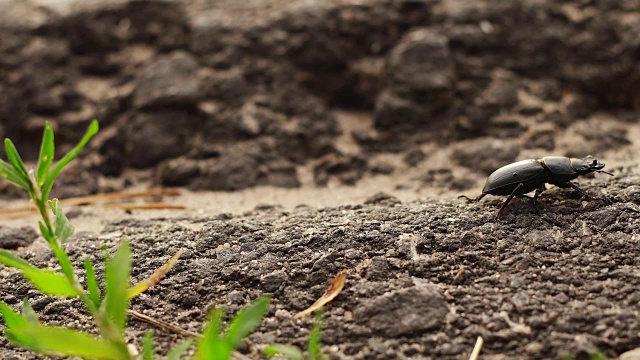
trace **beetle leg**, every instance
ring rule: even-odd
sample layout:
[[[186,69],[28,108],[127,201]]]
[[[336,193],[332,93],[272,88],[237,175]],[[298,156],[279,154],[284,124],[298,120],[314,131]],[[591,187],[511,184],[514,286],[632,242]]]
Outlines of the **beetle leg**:
[[[519,197],[523,197],[529,199],[533,204],[537,204],[537,198],[539,197],[540,193],[546,190],[543,185],[543,187],[536,189],[533,197],[524,194],[516,195],[515,196]]]
[[[498,217],[500,216],[503,210],[508,204],[516,194],[524,185],[523,183],[520,183],[512,192],[507,199],[503,204],[499,210],[497,216]]]
[[[469,198],[468,196],[464,195],[459,195],[458,198],[463,198],[467,200],[468,201],[472,202],[476,202],[480,200],[488,194],[484,193],[483,193],[478,196],[474,198]]]
[[[578,192],[582,195],[591,200],[593,197],[591,196],[574,184],[570,182],[567,184],[572,188]],[[605,197],[597,197],[597,199],[602,201],[608,204],[612,204],[614,202],[610,199]]]
[[[581,189],[576,185],[570,182],[567,182],[567,185],[572,188],[579,193],[589,199],[592,199],[592,196],[591,196],[585,192],[585,191]]]
[[[540,188],[536,189],[533,198],[533,203],[536,204],[537,204],[537,199],[542,192],[546,189],[544,185],[543,184]]]

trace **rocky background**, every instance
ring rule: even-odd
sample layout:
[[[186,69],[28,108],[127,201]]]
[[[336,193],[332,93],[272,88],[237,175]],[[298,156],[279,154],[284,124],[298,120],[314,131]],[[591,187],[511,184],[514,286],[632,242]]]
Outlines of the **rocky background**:
[[[65,172],[55,195],[65,197],[125,189],[132,185],[183,187],[193,190],[236,191],[261,186],[288,188],[356,186],[370,178],[398,179],[405,173],[416,174],[411,183],[397,183],[397,189],[430,187],[432,196],[423,203],[402,204],[390,195],[373,196],[367,205],[325,210],[300,208],[292,213],[266,208],[243,216],[183,220],[202,229],[195,233],[174,224],[170,232],[192,247],[182,271],[149,296],[169,294],[165,300],[150,298],[136,305],[157,309],[156,315],[174,319],[172,311],[187,314],[184,323],[196,330],[204,315],[191,310],[222,303],[235,310],[263,291],[276,294],[278,309],[298,310],[303,302],[321,294],[330,278],[344,267],[357,269],[353,286],[328,314],[327,352],[342,358],[465,357],[479,334],[487,341],[486,353],[498,358],[554,358],[566,353],[579,356],[599,348],[611,357],[640,345],[637,319],[637,226],[640,89],[640,1],[512,1],[416,0],[248,1],[242,6],[233,1],[121,1],[80,3],[0,0],[0,135],[11,138],[29,161],[36,158],[44,121],[53,123],[59,154],[71,148],[94,117],[102,129],[79,160]],[[614,204],[580,202],[578,197],[554,189],[539,210],[514,200],[519,217],[511,213],[501,226],[491,215],[502,200],[497,198],[484,205],[463,205],[450,199],[461,192],[478,193],[487,174],[514,160],[551,155],[582,157],[591,154],[602,159],[617,176],[615,184],[591,180]],[[289,313],[271,312],[268,324],[251,340],[252,346],[269,342],[304,343],[305,326],[291,322]],[[142,245],[150,237],[164,237],[157,223],[112,223],[110,230],[140,242],[140,259],[167,256]],[[231,284],[223,289],[213,284],[186,297],[171,298],[177,279],[201,278],[200,259],[209,257],[207,270]],[[410,319],[390,296],[436,322],[404,325],[386,317],[379,309]],[[257,263],[256,274],[241,269],[242,255],[215,251],[218,245],[234,242]],[[278,272],[282,262],[293,262],[291,273],[316,273],[310,280]],[[60,301],[37,308],[57,320]],[[0,192],[7,200],[22,194],[2,182]],[[105,242],[104,236],[83,234],[82,241]],[[141,272],[158,264],[139,263]],[[346,211],[354,216],[349,221],[338,218]],[[131,232],[131,228],[150,228],[148,233]],[[579,272],[593,263],[593,272]]]
[[[203,190],[237,190],[258,185],[296,187],[302,184],[295,169],[312,161],[316,184],[324,185],[332,176],[351,185],[366,173],[393,172],[389,166],[373,166],[368,159],[380,152],[405,152],[409,166],[425,160],[419,145],[460,143],[451,156],[455,162],[486,174],[529,150],[581,157],[630,144],[623,122],[636,121],[640,98],[640,21],[637,1],[588,2],[516,1],[499,2],[435,1],[375,1],[362,3],[338,2],[293,6],[268,1],[250,14],[246,9],[201,9],[203,4],[161,1],[132,1],[93,7],[60,16],[50,15],[38,25],[6,24],[0,35],[0,132],[15,141],[31,160],[36,156],[44,120],[50,120],[55,126],[60,152],[79,138],[91,119],[99,119],[102,130],[76,177],[77,187],[60,195],[76,195],[117,189],[123,182],[99,180],[119,178],[129,169],[146,169],[155,184]],[[343,132],[336,120],[336,108],[369,112],[373,126],[346,134],[360,146],[354,154],[336,148],[336,137]]]

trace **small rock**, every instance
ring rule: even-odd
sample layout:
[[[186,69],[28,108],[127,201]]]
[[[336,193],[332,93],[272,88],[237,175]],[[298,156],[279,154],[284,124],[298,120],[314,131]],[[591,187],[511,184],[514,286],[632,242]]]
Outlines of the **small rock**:
[[[361,304],[354,312],[354,317],[359,323],[368,325],[372,330],[388,336],[395,337],[410,334],[415,334],[442,326],[446,320],[446,316],[449,310],[445,300],[431,282],[421,279],[414,279],[415,286],[398,290],[384,294]]]
[[[244,189],[258,184],[260,173],[259,165],[255,157],[249,154],[231,152],[223,154],[220,158],[204,160],[200,166],[202,175],[194,179],[188,186],[194,190],[207,190],[230,191]]]
[[[297,175],[296,165],[287,159],[277,159],[266,164],[267,169],[264,175],[266,178],[265,183],[272,186],[287,188],[295,188],[301,185]]]
[[[371,259],[371,263],[367,268],[365,278],[371,281],[383,281],[388,279],[389,275],[390,267],[388,262],[385,258],[380,256],[376,256]]]
[[[126,126],[126,154],[129,165],[140,168],[153,166],[162,160],[179,156],[185,153],[190,148],[189,134],[192,123],[196,118],[193,113],[171,110],[173,111],[158,111],[150,113],[137,113]]]
[[[390,53],[387,59],[386,69],[389,85],[378,97],[375,104],[374,123],[376,127],[386,129],[405,124],[419,124],[430,120],[433,114],[447,107],[453,99],[456,78],[454,68],[454,62],[451,56],[447,38],[433,31],[426,29],[420,29],[408,33]]]
[[[408,126],[413,129],[416,125],[425,124],[430,118],[429,114],[421,105],[390,91],[385,91],[377,97],[374,112],[374,124],[377,129],[396,129]]]
[[[145,68],[138,80],[134,94],[134,105],[141,108],[145,108],[169,106],[195,105],[201,96],[200,79],[197,74],[198,68],[198,64],[195,58],[189,53],[182,51],[175,51],[158,59]]]
[[[4,227],[0,227],[0,248],[7,249],[16,249],[20,247],[24,247],[30,245],[39,236],[33,228],[28,226],[18,228]]]
[[[382,192],[379,192],[367,198],[364,202],[364,204],[378,204],[389,205],[398,204],[402,202],[395,197],[386,193]]]
[[[43,309],[54,301],[54,299],[50,297],[46,296],[33,300],[30,301],[30,304],[33,309],[37,311],[42,311]]]
[[[376,161],[372,163],[370,167],[370,171],[375,174],[381,174],[388,175],[392,173],[395,169],[395,167],[391,164],[386,162],[380,161]]]
[[[182,157],[172,159],[164,162],[158,167],[157,176],[159,183],[165,186],[185,186],[189,184],[199,175],[200,171],[199,162],[196,160],[189,159]]]
[[[328,184],[330,177],[335,177],[342,183],[348,185],[353,185],[363,176],[367,166],[367,161],[363,156],[357,155],[344,155],[331,153],[317,160],[313,169],[315,183],[320,186],[325,186]]]
[[[476,104],[483,106],[495,106],[502,109],[509,108],[517,104],[518,100],[517,92],[519,85],[519,78],[513,73],[503,69],[498,69],[491,72],[492,80],[476,101]]]
[[[264,276],[261,281],[264,291],[271,293],[277,291],[286,280],[287,278],[286,274],[280,270]]]
[[[420,148],[416,148],[411,150],[405,155],[403,159],[406,164],[413,167],[418,165],[420,163],[427,158],[427,156]]]
[[[411,32],[404,36],[396,47],[392,49],[387,60],[387,67],[386,71],[391,82],[391,88],[402,93],[415,92],[427,93],[434,92],[446,92],[449,96],[442,97],[445,102],[438,104],[430,104],[426,105],[435,108],[444,106],[451,98],[455,81],[454,61],[451,55],[447,37],[428,29],[420,29]]]

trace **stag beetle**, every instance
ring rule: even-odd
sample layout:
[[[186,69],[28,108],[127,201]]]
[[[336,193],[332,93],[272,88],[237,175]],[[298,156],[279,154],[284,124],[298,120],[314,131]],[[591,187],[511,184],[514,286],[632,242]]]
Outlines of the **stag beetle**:
[[[545,183],[552,184],[561,188],[571,188],[589,199],[593,198],[570,181],[580,176],[594,172],[603,173],[613,176],[613,174],[602,170],[606,165],[596,160],[589,162],[584,160],[559,156],[550,156],[539,159],[530,159],[517,162],[504,166],[494,171],[488,178],[481,194],[474,199],[461,195],[469,200],[478,201],[488,194],[495,195],[508,195],[507,199],[503,204],[498,212],[498,217],[514,196],[530,196],[523,195],[535,190],[532,200],[536,202],[541,192],[545,190]]]

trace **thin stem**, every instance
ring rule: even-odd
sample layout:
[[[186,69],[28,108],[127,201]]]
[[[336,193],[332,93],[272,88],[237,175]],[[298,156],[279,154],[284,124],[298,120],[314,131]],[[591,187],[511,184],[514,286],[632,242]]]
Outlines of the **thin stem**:
[[[69,272],[66,272],[68,281],[78,290],[78,296],[85,305],[92,316],[102,336],[110,341],[115,342],[122,343],[121,338],[107,319],[103,315],[86,293],[85,290],[79,282],[71,268]],[[64,268],[66,260],[61,258],[57,253],[64,253],[55,235],[54,229],[48,212],[46,199],[39,198],[32,192],[32,198],[42,218],[47,229],[51,235],[51,239],[47,239],[60,265]],[[69,262],[68,266],[72,266]]]
[[[34,199],[34,200],[43,220],[44,220],[45,225],[49,231],[52,235],[54,234],[54,230],[46,207],[46,201],[47,200],[43,201],[40,199]]]

